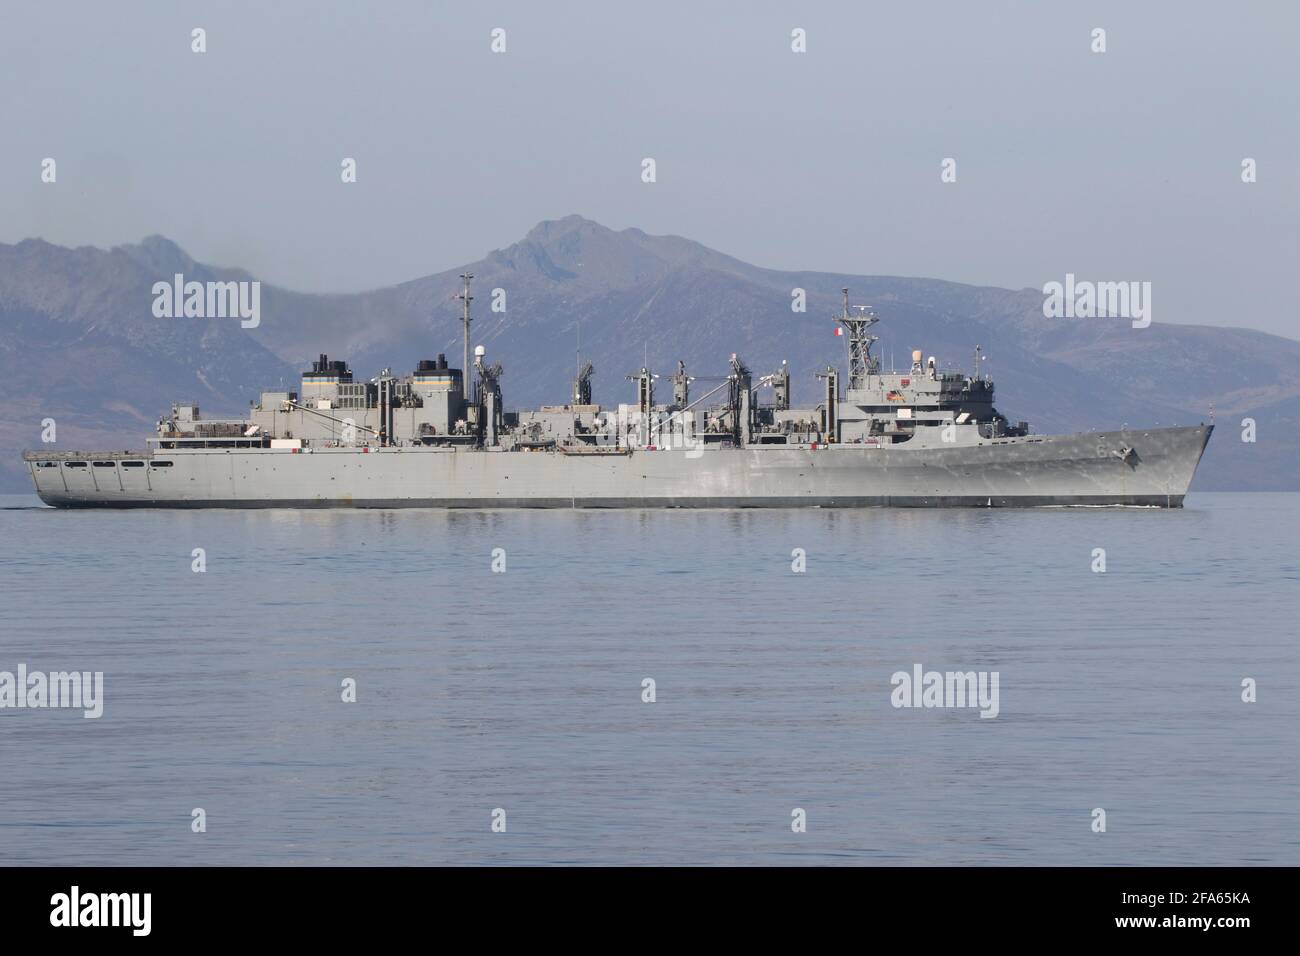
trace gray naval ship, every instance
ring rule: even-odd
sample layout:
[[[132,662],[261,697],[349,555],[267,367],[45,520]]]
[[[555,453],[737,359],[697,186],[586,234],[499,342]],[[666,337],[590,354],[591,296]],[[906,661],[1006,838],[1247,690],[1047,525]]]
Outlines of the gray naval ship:
[[[792,408],[788,369],[757,376],[734,354],[728,374],[712,379],[692,377],[680,361],[671,377],[671,402],[657,402],[660,378],[645,367],[633,375],[636,402],[606,409],[592,402],[590,362],[578,369],[569,403],[513,412],[503,409],[500,364],[490,364],[479,345],[468,377],[441,354],[402,376],[387,369],[370,381],[356,381],[347,363],[322,355],[302,377],[300,390],[263,392],[246,419],[204,420],[195,404],[173,405],[143,451],[24,452],[38,495],[49,505],[64,507],[513,508],[976,506],[1181,506],[1213,425],[1046,435],[1032,434],[1026,422],[1010,422],[994,408],[994,385],[986,376],[944,370],[915,350],[908,370],[884,372],[872,351],[877,316],[867,306],[850,307],[846,289],[842,314],[835,317],[848,345],[847,386],[834,365],[819,373],[821,399],[814,407]],[[469,276],[466,280],[464,368],[470,368]]]

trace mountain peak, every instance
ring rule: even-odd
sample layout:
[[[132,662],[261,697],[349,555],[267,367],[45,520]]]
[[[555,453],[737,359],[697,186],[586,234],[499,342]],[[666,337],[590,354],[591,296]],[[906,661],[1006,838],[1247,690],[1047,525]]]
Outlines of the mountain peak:
[[[126,244],[113,247],[112,251],[124,254],[151,272],[170,273],[193,271],[196,263],[188,253],[172,240],[159,234],[151,234],[143,239],[137,244]]]
[[[614,231],[593,220],[588,219],[578,214],[571,214],[558,219],[541,221],[528,232],[522,241],[542,243],[554,241],[574,233],[581,233],[593,236],[611,237],[617,235]]]
[[[539,222],[520,241],[505,249],[494,252],[490,258],[496,263],[513,269],[539,272],[556,281],[585,279],[614,284],[645,281],[687,264],[729,271],[742,264],[699,243],[676,236],[654,236],[634,227],[618,231],[575,213],[561,218]]]

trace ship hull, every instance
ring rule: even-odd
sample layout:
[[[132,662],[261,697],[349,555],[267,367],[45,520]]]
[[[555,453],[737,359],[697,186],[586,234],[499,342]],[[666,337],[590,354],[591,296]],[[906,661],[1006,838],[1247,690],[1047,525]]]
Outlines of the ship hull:
[[[1187,427],[1004,438],[970,446],[917,449],[847,445],[817,448],[776,446],[701,450],[639,450],[579,455],[548,451],[475,451],[410,447],[368,450],[342,446],[300,453],[279,449],[192,449],[129,453],[25,453],[37,494],[55,507],[178,507],[182,509],[288,507],[292,509],[430,507],[441,509],[622,509],[672,507],[1001,507],[1102,506],[1180,507],[1214,425]]]
[[[919,448],[842,445],[816,449],[773,446],[741,449],[649,450],[574,455],[555,451],[478,451],[429,448],[323,448],[300,453],[284,449],[191,449],[133,453],[25,453],[39,497],[56,507],[177,508],[665,508],[1181,506],[1213,427],[1203,426],[995,439],[968,446]]]

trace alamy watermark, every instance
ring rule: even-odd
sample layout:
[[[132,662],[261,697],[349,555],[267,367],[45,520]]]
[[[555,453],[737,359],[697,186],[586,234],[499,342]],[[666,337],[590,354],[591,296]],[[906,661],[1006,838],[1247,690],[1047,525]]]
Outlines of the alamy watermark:
[[[1147,328],[1151,323],[1152,282],[1148,281],[1093,282],[1086,280],[1078,281],[1073,273],[1067,273],[1064,283],[1052,281],[1046,283],[1042,290],[1044,296],[1043,315],[1048,318],[1099,318],[1114,317],[1132,319],[1132,328]]]
[[[186,317],[209,318],[240,318],[242,328],[257,328],[260,323],[260,281],[185,281],[183,274],[174,274],[173,282],[159,281],[152,286],[154,316],[160,318]]]
[[[952,672],[924,671],[921,663],[915,663],[911,672],[899,671],[891,676],[891,705],[896,708],[979,708],[981,718],[996,718],[1000,712],[999,695],[1000,673],[983,671]]]
[[[151,893],[104,893],[82,892],[78,885],[72,885],[68,893],[56,893],[51,898],[50,925],[54,927],[115,927],[130,928],[135,937],[149,936],[151,929]]]
[[[56,708],[83,709],[83,718],[96,719],[102,715],[104,706],[103,687],[103,672],[57,671],[53,672],[29,671],[25,663],[20,663],[16,672],[0,671],[0,708],[31,709]]]

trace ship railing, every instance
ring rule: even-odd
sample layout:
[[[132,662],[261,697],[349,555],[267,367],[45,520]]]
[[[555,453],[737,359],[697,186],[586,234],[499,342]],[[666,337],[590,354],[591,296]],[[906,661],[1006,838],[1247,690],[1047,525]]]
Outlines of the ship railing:
[[[23,461],[45,461],[108,460],[131,459],[149,457],[153,452],[147,451],[125,449],[108,451],[24,451],[22,455]]]

